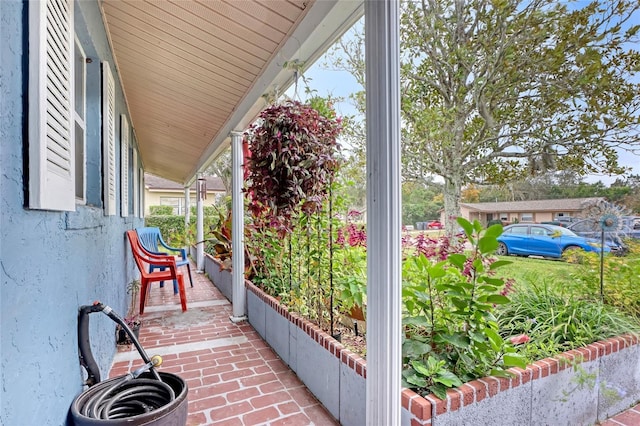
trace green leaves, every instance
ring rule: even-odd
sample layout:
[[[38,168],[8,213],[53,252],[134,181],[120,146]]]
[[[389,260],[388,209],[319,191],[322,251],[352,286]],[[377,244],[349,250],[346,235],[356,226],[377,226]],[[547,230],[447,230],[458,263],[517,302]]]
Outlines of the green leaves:
[[[507,368],[526,365],[525,358],[517,354],[511,343],[501,337],[494,314],[499,306],[508,305],[510,300],[503,292],[505,288],[504,280],[494,275],[494,270],[510,262],[496,260],[493,256],[502,227],[498,225],[483,230],[481,223],[458,219],[459,224],[463,229],[472,248],[461,253],[449,253],[444,261],[438,261],[436,256],[426,256],[423,252],[405,261],[403,270],[404,284],[403,289],[405,340],[403,346],[405,365],[403,376],[407,385],[418,391],[424,389],[444,399],[448,388],[462,385],[462,381],[489,375],[508,376]]]
[[[278,228],[281,237],[290,232],[293,224],[293,217],[299,212],[310,214],[318,212],[327,196],[330,184],[339,165],[337,138],[341,130],[341,120],[337,118],[330,105],[320,98],[312,98],[312,105],[306,105],[296,101],[290,101],[271,106],[262,111],[259,120],[244,134],[252,154],[247,159],[248,172],[247,193],[250,194],[248,210],[257,218],[264,220],[269,226]]]

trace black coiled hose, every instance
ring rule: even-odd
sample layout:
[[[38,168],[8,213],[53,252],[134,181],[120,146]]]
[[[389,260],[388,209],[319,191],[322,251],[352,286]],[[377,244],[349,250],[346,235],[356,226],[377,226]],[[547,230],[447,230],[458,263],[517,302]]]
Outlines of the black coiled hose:
[[[127,418],[151,412],[167,405],[175,399],[175,394],[172,388],[164,382],[153,379],[137,378],[132,379],[129,375],[116,380],[115,383],[109,381],[96,384],[90,397],[84,401],[80,411],[85,417],[96,419],[116,419]]]
[[[184,408],[179,415],[186,416],[186,395],[186,384],[182,380],[167,373],[162,376],[153,368],[163,363],[160,356],[149,358],[130,328],[110,307],[96,301],[93,305],[82,306],[79,311],[78,336],[80,363],[87,370],[88,377],[85,383],[90,387],[75,400],[72,406],[72,413],[77,424],[93,424],[94,421],[123,419],[128,424],[135,418],[141,419],[151,416],[163,416],[175,406],[182,404]],[[100,372],[91,352],[89,333],[89,314],[101,312],[122,326],[133,342],[145,364],[138,369],[124,376],[100,382]],[[181,396],[176,400],[176,391]]]

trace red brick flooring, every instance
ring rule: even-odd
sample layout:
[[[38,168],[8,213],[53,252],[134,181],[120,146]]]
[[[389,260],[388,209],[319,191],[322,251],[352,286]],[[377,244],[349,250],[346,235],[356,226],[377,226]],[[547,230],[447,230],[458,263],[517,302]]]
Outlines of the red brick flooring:
[[[271,425],[275,426],[338,425],[336,421],[267,345],[248,323],[235,324],[230,321],[231,305],[205,275],[193,273],[194,287],[190,288],[185,271],[188,312],[181,313],[179,296],[173,294],[172,282],[159,289],[157,282],[153,285],[146,305],[140,337],[140,342],[150,356],[158,354],[163,357],[162,371],[174,373],[186,380],[189,387],[189,408],[188,425]],[[124,346],[116,356],[110,373],[110,377],[122,375],[143,364],[134,348]],[[634,407],[603,422],[601,426],[640,426],[640,403]]]
[[[634,407],[615,416],[601,423],[602,426],[640,426],[640,403]]]
[[[180,309],[179,295],[173,295],[173,286],[168,282],[163,289],[154,282],[147,302],[139,340],[150,357],[157,353],[163,357],[163,364],[158,370],[176,374],[187,381],[189,389],[189,406],[188,425],[337,425],[336,421],[305,387],[297,377],[275,354],[248,323],[235,324],[230,321],[231,305],[204,275],[193,273],[194,287],[190,287],[186,276],[188,311],[183,313]],[[143,364],[135,348],[123,347],[117,354],[110,373],[112,377],[124,374]]]

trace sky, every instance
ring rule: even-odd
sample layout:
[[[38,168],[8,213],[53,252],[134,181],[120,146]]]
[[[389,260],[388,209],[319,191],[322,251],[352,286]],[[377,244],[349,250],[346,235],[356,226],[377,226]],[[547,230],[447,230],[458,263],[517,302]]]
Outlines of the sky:
[[[332,95],[334,97],[340,97],[344,98],[344,102],[339,102],[335,106],[339,115],[344,115],[355,114],[356,110],[349,100],[349,95],[354,92],[360,89],[359,85],[351,74],[345,71],[340,71],[327,69],[322,65],[327,62],[324,55],[319,60],[308,69],[304,74],[305,78],[309,81],[310,88],[317,90],[317,95],[322,96]],[[623,166],[631,168],[631,174],[640,174],[640,156],[624,151],[619,151],[619,164]],[[613,183],[619,176],[595,175],[585,176],[584,180],[590,183],[601,181],[606,185]],[[304,101],[305,98],[303,82],[299,82],[298,88],[299,98]],[[292,87],[287,93],[289,96],[294,97],[294,90]],[[640,22],[640,13],[635,13],[639,20]]]

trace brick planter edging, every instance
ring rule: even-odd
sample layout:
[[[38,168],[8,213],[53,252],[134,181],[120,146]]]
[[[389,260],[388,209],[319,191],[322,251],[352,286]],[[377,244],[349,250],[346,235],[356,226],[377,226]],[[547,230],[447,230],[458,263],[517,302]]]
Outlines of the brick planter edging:
[[[357,374],[366,379],[366,363],[364,359],[346,348],[344,346],[315,324],[301,317],[297,314],[291,312],[275,298],[265,293],[251,282],[247,280],[245,284],[248,290],[286,319],[304,331],[310,337],[321,346],[357,372]]]
[[[516,390],[526,384],[530,385],[558,374],[577,364],[589,363],[638,345],[639,341],[638,337],[630,334],[610,338],[548,358],[534,362],[524,369],[512,368],[508,370],[513,376],[509,378],[486,377],[468,382],[457,388],[447,390],[447,396],[444,401],[432,394],[423,397],[409,389],[403,389],[401,399],[403,411],[402,424],[411,425],[438,425],[438,417],[444,416],[441,422],[445,423],[448,415],[459,415],[462,408],[503,395],[510,390]],[[296,314],[291,312],[275,298],[265,293],[248,280],[244,282],[248,291],[289,322],[294,325],[355,373],[366,380],[366,360],[348,349],[316,325]],[[528,424],[532,419],[527,419]]]

